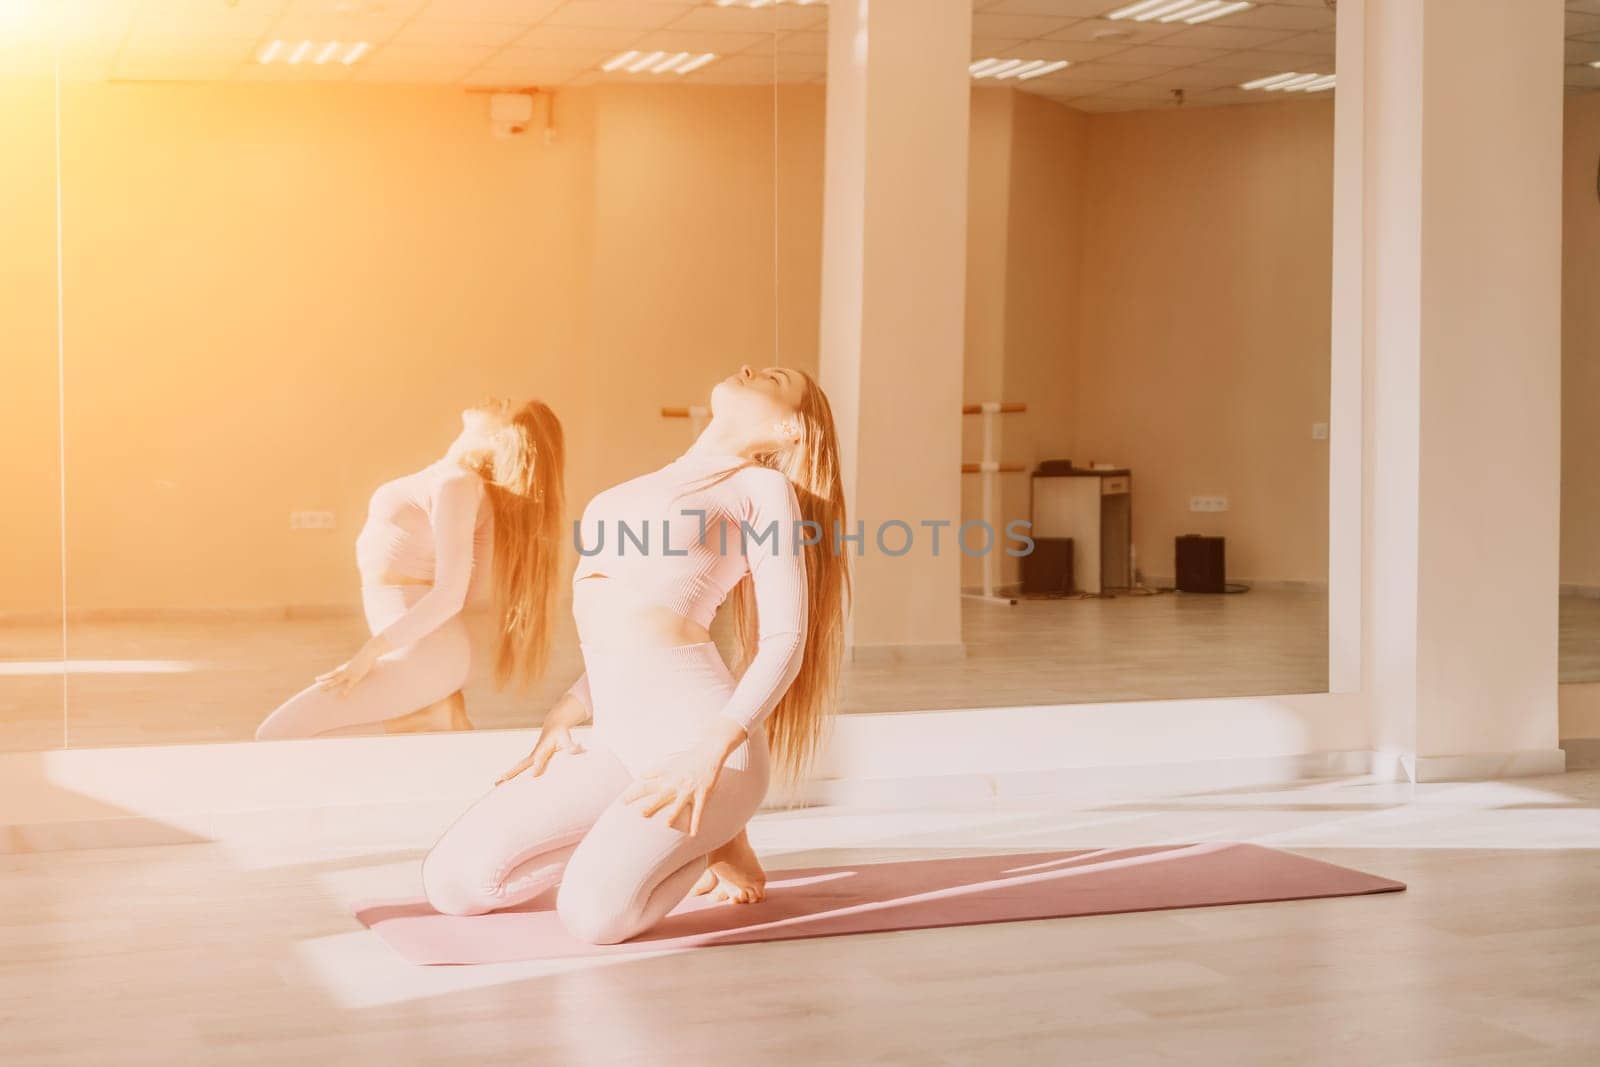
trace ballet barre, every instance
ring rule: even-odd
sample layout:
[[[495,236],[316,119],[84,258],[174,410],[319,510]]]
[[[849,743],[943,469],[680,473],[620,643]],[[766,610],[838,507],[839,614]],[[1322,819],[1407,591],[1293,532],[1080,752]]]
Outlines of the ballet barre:
[[[691,421],[692,435],[697,438],[709,421],[710,417],[709,407],[704,405],[692,405],[690,406],[663,406],[660,410],[661,416],[665,418],[685,418]]]
[[[962,406],[962,415],[977,414],[983,417],[983,453],[980,462],[962,462],[961,467],[962,474],[975,473],[981,476],[982,519],[991,532],[989,551],[982,558],[982,590],[977,593],[962,593],[965,598],[1009,605],[1018,603],[1015,597],[1000,595],[995,592],[1001,530],[995,525],[999,509],[998,495],[1000,474],[1026,472],[1025,464],[1001,462],[997,456],[998,418],[1003,415],[1027,412],[1027,403],[991,401]]]

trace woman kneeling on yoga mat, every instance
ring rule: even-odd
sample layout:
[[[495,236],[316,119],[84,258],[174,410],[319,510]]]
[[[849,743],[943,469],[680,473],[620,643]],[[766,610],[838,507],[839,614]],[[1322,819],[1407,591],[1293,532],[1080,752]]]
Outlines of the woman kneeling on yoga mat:
[[[770,756],[791,780],[802,775],[836,700],[849,581],[847,560],[838,544],[846,520],[835,431],[828,399],[808,376],[790,368],[741,369],[711,392],[712,420],[688,452],[663,468],[602,492],[589,503],[579,528],[581,560],[574,575],[574,610],[587,671],[547,714],[536,747],[445,833],[423,863],[423,881],[430,904],[443,914],[470,915],[515,906],[560,883],[556,909],[570,933],[593,944],[622,942],[648,929],[693,890],[741,903],[764,898],[764,875],[743,829],[766,795]],[[735,680],[710,640],[709,624],[731,593],[744,670]],[[576,745],[569,731],[593,717],[588,746]]]
[[[462,429],[443,458],[422,470],[382,485],[375,493],[355,548],[366,617],[372,636],[353,657],[274,710],[257,728],[258,740],[300,738],[380,721],[389,732],[471,728],[461,691],[469,672],[469,640],[461,612],[491,573],[499,632],[495,669],[496,683],[537,679],[544,671],[562,518],[564,449],[562,425],[547,404],[533,400],[516,409],[504,401],[490,401],[462,412]]]

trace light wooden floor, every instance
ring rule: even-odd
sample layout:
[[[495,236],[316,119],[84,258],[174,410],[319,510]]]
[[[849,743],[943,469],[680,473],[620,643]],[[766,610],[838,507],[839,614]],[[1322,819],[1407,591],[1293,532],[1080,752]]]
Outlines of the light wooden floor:
[[[1221,597],[1118,597],[1114,599],[1025,601],[1014,607],[962,601],[967,658],[943,663],[852,664],[846,672],[844,709],[849,713],[1325,691],[1327,683],[1325,594],[1259,590],[1245,595]],[[0,751],[82,746],[246,740],[271,708],[358,647],[365,635],[358,619],[348,617],[294,621],[220,621],[74,624],[67,639],[72,661],[113,661],[68,678],[65,722],[60,675],[0,675]],[[548,681],[527,694],[494,692],[481,654],[468,690],[469,712],[481,728],[535,725],[550,702],[581,669],[569,621],[556,640]],[[1600,680],[1600,599],[1562,599],[1562,681]],[[0,630],[0,669],[6,660],[60,660],[60,628],[13,626]],[[484,619],[478,619],[477,649],[491,647]],[[173,673],[128,673],[129,661]]]
[[[1421,787],[1338,780],[1101,804],[1034,801],[905,812],[821,809],[762,815],[751,833],[774,867],[1053,847],[1108,847],[1218,839],[1259,841],[1407,881],[1405,894],[1070,919],[696,950],[676,955],[467,968],[409,967],[352,919],[349,901],[411,890],[428,833],[373,845],[205,845],[0,857],[0,1061],[12,1067],[100,1064],[548,1064],[571,1065],[819,1064],[1418,1065],[1529,1066],[1600,1063],[1600,771],[1551,778]]]

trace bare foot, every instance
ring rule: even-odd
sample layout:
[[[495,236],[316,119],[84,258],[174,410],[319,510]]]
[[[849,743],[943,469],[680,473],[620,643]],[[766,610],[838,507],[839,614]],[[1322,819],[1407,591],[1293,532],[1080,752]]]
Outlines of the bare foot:
[[[765,899],[766,874],[750,844],[745,830],[741,830],[736,837],[708,855],[709,867],[691,891],[695,895],[705,895],[715,891],[715,899],[737,903],[756,903]]]
[[[459,690],[449,697],[413,712],[384,722],[383,727],[386,733],[414,733],[470,730],[474,728],[466,713],[464,695]]]

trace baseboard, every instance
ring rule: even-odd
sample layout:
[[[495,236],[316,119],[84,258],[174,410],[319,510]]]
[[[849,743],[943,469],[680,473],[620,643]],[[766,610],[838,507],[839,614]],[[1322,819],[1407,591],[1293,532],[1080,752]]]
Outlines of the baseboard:
[[[852,645],[849,649],[850,662],[866,665],[883,665],[949,662],[966,658],[966,648],[963,642],[935,644],[910,644]]]
[[[1600,599],[1600,586],[1577,584],[1562,584],[1559,588],[1560,596],[1590,599]]]
[[[154,608],[76,608],[68,610],[66,622],[73,623],[247,622],[262,622],[355,617],[363,614],[359,603],[291,603],[287,604]],[[0,626],[23,626],[62,625],[61,612],[0,612]]]
[[[1404,755],[1399,757],[1399,770],[1404,779],[1417,783],[1484,780],[1560,774],[1566,770],[1566,755],[1561,747],[1546,749],[1430,756]]]
[[[1213,760],[1188,763],[881,778],[815,780],[792,792],[774,789],[763,809],[772,813],[823,804],[901,810],[1044,797],[1096,804],[1125,803],[1236,787],[1280,785],[1320,778],[1361,776],[1370,772],[1373,754],[1364,750],[1277,757]],[[243,846],[254,842],[290,840],[313,847],[359,846],[393,848],[427,847],[458,817],[466,802],[456,789],[419,799],[171,813],[158,817],[100,814],[0,825],[0,855],[58,851],[221,842]]]
[[[1591,738],[1565,738],[1559,743],[1566,756],[1566,769],[1570,771],[1600,769],[1600,736]]]
[[[1323,580],[1277,579],[1262,579],[1227,575],[1228,584],[1240,584],[1247,585],[1253,590],[1327,594],[1328,590],[1328,582]],[[1154,588],[1170,589],[1176,587],[1176,578],[1172,576],[1145,575],[1145,584]]]

